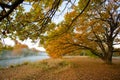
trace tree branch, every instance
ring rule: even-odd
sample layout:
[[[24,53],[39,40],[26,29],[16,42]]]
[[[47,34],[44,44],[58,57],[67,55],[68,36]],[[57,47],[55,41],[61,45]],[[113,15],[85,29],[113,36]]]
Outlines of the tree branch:
[[[23,2],[25,0],[16,0],[11,6],[9,9],[11,9],[7,12],[6,13],[4,16],[3,14],[1,18],[0,16],[0,21],[1,21],[5,18],[9,16],[17,6]]]
[[[66,43],[62,43],[65,45],[66,44],[70,44],[71,46],[75,46],[79,48],[80,49],[90,50],[92,53],[102,59],[103,59],[103,57],[102,53],[99,53],[97,52],[93,49],[89,47],[79,44],[68,42]]]
[[[86,5],[80,13],[72,20],[69,26],[73,26],[72,25],[78,18],[85,10],[88,6],[90,2],[90,0],[88,0],[87,4]]]
[[[100,36],[96,36],[98,35],[94,32],[93,27],[91,27],[92,29],[93,35],[94,33],[96,40],[97,38],[97,43],[103,52],[106,54],[106,51],[104,47],[103,42],[99,37]]]
[[[0,1],[0,6],[6,8],[10,8],[12,6],[1,2]]]

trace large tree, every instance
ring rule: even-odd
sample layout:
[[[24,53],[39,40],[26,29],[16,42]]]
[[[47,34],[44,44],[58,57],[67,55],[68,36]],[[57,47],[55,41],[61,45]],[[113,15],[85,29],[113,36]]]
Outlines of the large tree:
[[[46,50],[51,54],[53,53],[52,49],[56,50],[55,49],[55,48],[59,50],[55,51],[56,54],[63,54],[80,49],[83,49],[90,50],[92,53],[100,58],[108,64],[111,64],[112,62],[112,58],[113,52],[120,51],[119,49],[114,49],[114,45],[120,45],[120,37],[119,39],[120,31],[120,17],[119,4],[119,0],[114,1],[112,0],[107,0],[99,6],[98,4],[91,3],[87,9],[81,16],[77,18],[76,22],[74,22],[72,26],[66,25],[67,24],[65,23],[70,24],[71,20],[74,19],[75,15],[78,14],[79,11],[81,7],[80,4],[82,3],[79,3],[79,5],[74,7],[74,10],[66,15],[65,18],[65,22],[61,23],[61,26],[65,28],[64,29],[60,29],[60,27],[59,27],[49,35],[51,38],[46,42]],[[60,36],[57,38],[55,37],[56,35],[57,30],[62,33],[62,35],[59,33],[58,35]],[[55,39],[52,39],[51,34],[53,35]],[[66,28],[66,27],[70,29],[68,31]]]

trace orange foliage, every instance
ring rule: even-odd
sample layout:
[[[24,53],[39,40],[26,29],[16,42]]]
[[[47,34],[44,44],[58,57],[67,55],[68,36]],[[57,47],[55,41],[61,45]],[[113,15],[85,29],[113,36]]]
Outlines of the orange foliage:
[[[59,37],[58,37],[55,39],[48,41],[45,46],[46,50],[49,54],[51,57],[55,58],[62,57],[62,56],[71,52],[75,50],[77,47],[72,45],[72,44],[67,43],[69,42],[73,42],[73,41],[70,34],[66,33],[64,34],[63,34]]]

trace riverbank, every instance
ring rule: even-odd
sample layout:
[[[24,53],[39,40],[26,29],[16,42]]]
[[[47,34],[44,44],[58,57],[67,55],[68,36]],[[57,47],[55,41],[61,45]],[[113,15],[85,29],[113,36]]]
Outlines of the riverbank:
[[[59,59],[49,59],[34,63],[25,63],[21,65],[15,66],[16,67],[12,66],[10,68],[4,69],[0,69],[0,79],[3,80],[120,80],[120,59],[113,59],[113,64],[111,65],[107,65],[101,60],[97,58],[83,57],[65,57],[67,58]]]

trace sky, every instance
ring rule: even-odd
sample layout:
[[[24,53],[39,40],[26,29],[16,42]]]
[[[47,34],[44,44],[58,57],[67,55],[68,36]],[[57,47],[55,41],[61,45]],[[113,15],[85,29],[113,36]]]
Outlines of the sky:
[[[18,42],[19,42],[23,44],[29,45],[27,46],[30,48],[35,48],[40,51],[45,51],[45,49],[44,48],[39,46],[39,42],[38,41],[35,43],[33,43],[31,39],[26,39],[28,40],[21,41],[18,39],[17,38]],[[14,46],[15,44],[16,43],[12,40],[10,39],[12,38],[6,38],[2,40],[3,44],[9,45],[10,46]]]
[[[57,24],[64,20],[64,15],[68,12],[72,11],[71,7],[71,3],[68,4],[68,5],[67,4],[67,0],[66,2],[63,2],[61,6],[59,8],[60,11],[57,11],[55,15],[52,20],[54,22]],[[71,0],[72,1],[73,1],[72,3],[74,3],[74,2],[75,1],[75,6],[76,5],[78,5],[78,1],[80,0]],[[64,10],[65,6],[66,8],[66,10],[65,8]],[[66,6],[66,5],[68,6],[67,7]]]

